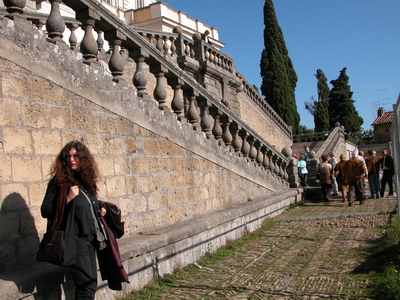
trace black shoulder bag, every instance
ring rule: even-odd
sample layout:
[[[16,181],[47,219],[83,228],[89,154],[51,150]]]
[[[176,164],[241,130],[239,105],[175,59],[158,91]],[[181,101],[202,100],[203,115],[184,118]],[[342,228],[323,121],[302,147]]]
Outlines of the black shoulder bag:
[[[45,234],[40,244],[40,247],[37,253],[36,260],[50,263],[61,266],[71,266],[76,264],[76,240],[74,228],[75,201],[72,201],[70,207],[65,207],[60,210],[64,213],[57,222],[54,218],[49,230]],[[57,206],[66,206],[66,191],[68,191],[68,185],[60,187],[59,196]],[[65,201],[61,198],[65,196]]]

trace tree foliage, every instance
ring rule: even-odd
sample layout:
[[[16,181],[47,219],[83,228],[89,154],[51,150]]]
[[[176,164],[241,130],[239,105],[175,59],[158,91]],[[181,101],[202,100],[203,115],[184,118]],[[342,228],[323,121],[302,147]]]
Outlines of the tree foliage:
[[[262,81],[261,92],[265,99],[284,121],[293,128],[293,132],[297,133],[299,129],[300,118],[295,99],[295,90],[297,82],[297,76],[287,50],[282,31],[277,20],[274,7],[272,0],[266,0],[264,6],[264,50],[262,51],[260,65]]]
[[[344,126],[347,133],[350,134],[357,133],[361,131],[361,127],[363,123],[363,119],[359,115],[354,105],[355,100],[352,100],[352,95],[353,93],[350,89],[349,82],[349,78],[346,73],[347,68],[343,68],[340,72],[338,79],[330,81],[332,88],[329,94],[329,101],[330,129],[333,130],[337,122]]]
[[[305,102],[305,109],[309,111],[312,116],[313,114],[315,127],[314,130],[316,132],[321,132],[328,131],[330,126],[329,125],[329,96],[330,90],[327,83],[327,79],[322,70],[318,69],[315,75],[317,79],[318,100],[316,100],[312,96],[310,100]]]

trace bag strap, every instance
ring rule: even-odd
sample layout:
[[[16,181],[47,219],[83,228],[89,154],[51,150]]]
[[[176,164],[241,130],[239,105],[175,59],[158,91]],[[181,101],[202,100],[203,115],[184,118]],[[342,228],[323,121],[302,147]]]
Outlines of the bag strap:
[[[88,196],[82,188],[80,190],[82,193],[86,198],[87,199],[91,209],[90,210],[93,218],[94,224],[96,231],[96,236],[98,241],[103,243],[106,238],[102,231],[100,229],[99,223],[95,214],[93,205],[91,201]]]

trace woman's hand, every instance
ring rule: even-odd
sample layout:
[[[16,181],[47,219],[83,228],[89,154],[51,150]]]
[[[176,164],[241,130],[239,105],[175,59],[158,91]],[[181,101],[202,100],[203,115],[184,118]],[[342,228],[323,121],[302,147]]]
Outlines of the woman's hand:
[[[67,203],[68,203],[72,200],[77,196],[79,195],[79,187],[75,185],[76,186],[72,186],[69,191],[67,195]]]
[[[99,209],[99,213],[101,217],[104,217],[106,215],[107,211],[104,207],[102,207]]]

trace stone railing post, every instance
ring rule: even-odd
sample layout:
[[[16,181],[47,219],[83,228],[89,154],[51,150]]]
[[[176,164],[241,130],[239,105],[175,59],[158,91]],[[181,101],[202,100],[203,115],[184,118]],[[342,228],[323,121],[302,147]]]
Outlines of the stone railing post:
[[[188,121],[192,124],[193,128],[197,131],[200,126],[199,121],[200,123],[200,116],[198,111],[196,101],[197,103],[196,98],[198,95],[199,94],[195,93],[189,97],[189,107],[187,113],[187,117]]]
[[[220,110],[214,107],[212,115],[214,116],[214,122],[212,130],[212,133],[214,137],[216,140],[220,140],[222,136],[223,132],[223,130],[221,126],[221,117]]]
[[[84,36],[81,42],[80,46],[80,50],[84,58],[83,62],[90,65],[94,61],[95,61],[98,49],[98,46],[93,34],[94,27],[96,20],[101,19],[98,13],[89,8],[76,12],[76,18],[81,21],[84,32]]]
[[[230,130],[230,124],[232,123],[232,119],[228,117],[224,117],[223,120],[224,120],[223,122],[224,126],[223,131],[223,135],[222,137],[224,142],[226,146],[231,146],[232,144],[233,138],[232,134]]]
[[[202,129],[208,139],[212,137],[211,128],[212,124],[210,118],[209,110],[210,104],[207,100],[198,98],[197,102],[201,112],[200,118],[201,116],[200,125]]]
[[[241,150],[242,144],[242,140],[239,133],[242,128],[240,125],[236,124],[233,130],[233,136],[232,147],[233,147],[235,152],[239,152]]]
[[[6,9],[9,14],[5,16],[8,17],[10,19],[14,19],[14,17],[18,17],[26,19],[24,15],[22,14],[24,13],[23,8],[24,8],[26,4],[26,0],[3,0],[4,5],[8,8]]]
[[[156,85],[153,94],[154,99],[158,101],[160,110],[165,110],[166,108],[165,104],[167,96],[167,91],[164,82],[165,77],[164,76],[165,74],[168,70],[161,64],[155,64],[150,66],[150,72],[153,73],[156,78]]]
[[[50,42],[56,43],[57,42],[62,42],[64,43],[62,39],[64,30],[65,30],[65,23],[63,17],[61,16],[60,9],[59,5],[60,7],[61,0],[50,0],[51,6],[51,11],[49,16],[46,22],[46,28]]]
[[[183,117],[184,102],[183,95],[182,86],[184,83],[182,80],[177,77],[172,77],[174,78],[168,78],[168,83],[172,88],[174,92],[174,94],[171,103],[171,107],[172,111],[176,114],[179,121],[183,121],[184,115]]]
[[[109,43],[111,50],[112,48],[112,53],[110,59],[108,63],[109,68],[113,76],[113,81],[118,82],[123,74],[124,66],[125,62],[120,53],[122,41],[126,39],[126,36],[117,30],[112,30],[104,33],[106,39]]]
[[[132,49],[134,50],[129,50],[129,55],[136,63],[136,69],[132,79],[132,81],[134,85],[137,89],[137,93],[138,97],[143,98],[149,98],[149,96],[146,91],[146,87],[148,80],[146,76],[146,74],[144,70],[144,63],[145,59],[150,55],[144,51],[140,49]]]
[[[71,23],[67,25],[67,27],[70,31],[69,44],[71,50],[77,50],[77,43],[78,41],[76,36],[75,31],[79,26],[76,24]]]
[[[248,157],[249,155],[250,149],[250,145],[248,141],[247,140],[249,136],[249,133],[247,131],[243,130],[239,132],[241,133],[240,134],[242,139],[241,153],[242,153],[244,157]]]

